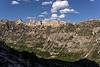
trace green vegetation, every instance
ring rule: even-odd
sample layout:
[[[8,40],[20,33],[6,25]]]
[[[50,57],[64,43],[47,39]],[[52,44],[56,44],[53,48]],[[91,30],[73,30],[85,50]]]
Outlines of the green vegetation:
[[[70,62],[75,61],[79,59],[79,57],[73,56],[58,56],[54,58],[56,59],[66,61],[72,61]]]

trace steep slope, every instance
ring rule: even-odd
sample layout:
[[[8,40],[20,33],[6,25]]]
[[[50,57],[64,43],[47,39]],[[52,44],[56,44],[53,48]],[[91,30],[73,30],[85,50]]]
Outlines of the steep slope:
[[[99,63],[100,63],[100,21],[98,20],[94,20],[82,22],[78,24],[73,24],[69,23],[59,24],[59,22],[57,27],[53,26],[43,25],[43,24],[32,26],[28,26],[27,24],[20,22],[22,23],[18,23],[18,21],[11,21],[7,20],[5,21],[1,21],[0,24],[0,39],[5,41],[9,47],[10,46],[11,48],[15,48],[16,50],[23,51],[35,52],[39,57],[50,58],[54,58],[63,60],[67,61],[66,60],[74,61],[84,57],[89,59],[94,60]]]
[[[8,47],[4,42],[0,41],[0,67],[99,67],[99,65],[93,61],[87,60],[89,59],[84,59],[74,62],[66,62],[58,60],[52,59],[52,60],[40,58],[36,57],[35,54],[26,52],[19,52],[13,49]]]

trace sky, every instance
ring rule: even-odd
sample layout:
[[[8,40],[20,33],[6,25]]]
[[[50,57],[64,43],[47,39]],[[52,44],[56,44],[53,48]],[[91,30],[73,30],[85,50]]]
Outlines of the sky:
[[[66,21],[77,22],[90,19],[100,19],[100,0],[0,0],[0,19],[8,19],[12,20],[19,19],[26,20],[30,19],[41,20],[61,20]]]

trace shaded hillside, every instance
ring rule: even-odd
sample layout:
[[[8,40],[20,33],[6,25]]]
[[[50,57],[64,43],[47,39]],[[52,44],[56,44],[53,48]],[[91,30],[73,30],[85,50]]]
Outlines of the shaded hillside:
[[[89,59],[82,59],[78,61],[74,62],[67,62],[53,59],[49,60],[50,59],[45,59],[36,57],[34,53],[23,52],[19,52],[13,49],[8,47],[5,43],[0,41],[0,67],[99,67],[99,66],[96,62],[88,60]]]
[[[100,21],[98,20],[94,20],[82,22],[78,24],[64,23],[60,24],[58,22],[56,27],[52,25],[54,22],[52,23],[51,21],[50,25],[39,23],[41,24],[34,25],[34,24],[30,26],[28,24],[24,23],[20,20],[16,21],[12,21],[6,20],[7,21],[2,20],[1,22],[0,20],[0,39],[5,41],[9,47],[14,48],[17,50],[22,51],[34,52],[38,55],[36,56],[47,58],[54,58],[64,60],[74,61],[84,57],[90,59],[94,60],[99,63],[100,63]]]

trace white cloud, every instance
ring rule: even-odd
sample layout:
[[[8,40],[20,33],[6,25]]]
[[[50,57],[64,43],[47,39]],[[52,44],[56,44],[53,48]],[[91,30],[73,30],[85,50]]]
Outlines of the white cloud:
[[[52,14],[51,17],[53,19],[57,19],[58,18],[57,14]]]
[[[37,16],[40,18],[46,18],[44,17],[48,14],[47,11],[42,12],[40,15]]]
[[[44,15],[39,15],[38,17],[44,18]]]
[[[20,1],[25,2],[32,2],[32,0],[15,0],[18,2],[22,2]]]
[[[66,13],[74,11],[74,9],[73,9],[66,8],[59,11],[62,13]]]
[[[59,1],[54,2],[52,6],[53,9],[58,10],[62,8],[65,8],[69,6],[68,1],[67,0],[65,1],[61,1],[57,0]]]
[[[31,16],[27,17],[27,19],[36,19],[36,17],[29,17]]]
[[[41,3],[43,4],[41,5],[48,5],[52,4],[52,1],[46,1]]]
[[[27,19],[31,22],[32,22],[37,18],[35,17],[30,17],[32,16],[25,18]]]
[[[65,18],[65,14],[70,13],[78,13],[78,12],[71,8],[68,7],[70,7],[68,1],[69,0],[57,0],[52,4],[51,13],[52,13],[51,17],[55,17],[59,19],[60,18]],[[59,16],[57,15],[58,13],[59,11],[61,15]]]
[[[65,18],[65,14],[62,14],[58,17],[61,18]]]
[[[44,15],[47,15],[48,13],[49,12],[45,11],[40,14]]]
[[[91,0],[89,1],[94,2],[96,0]]]
[[[19,2],[14,0],[15,1],[11,1],[11,4],[15,5],[19,4]]]
[[[41,0],[34,0],[38,2],[39,1]]]
[[[79,13],[73,9],[66,8],[61,10],[60,9],[60,13],[63,13],[61,14],[66,13]]]
[[[58,11],[55,9],[51,9],[52,14],[53,13],[56,13]]]

